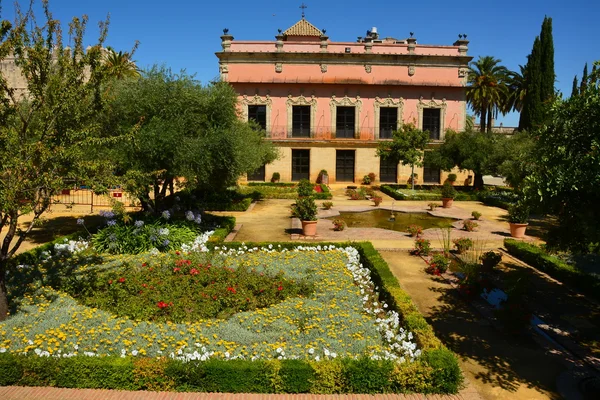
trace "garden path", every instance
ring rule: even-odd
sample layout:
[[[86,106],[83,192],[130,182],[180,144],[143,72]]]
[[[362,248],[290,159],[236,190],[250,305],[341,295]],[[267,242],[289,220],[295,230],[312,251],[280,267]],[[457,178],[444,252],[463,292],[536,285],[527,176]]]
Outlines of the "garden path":
[[[557,399],[561,398],[556,389],[556,382],[559,375],[566,370],[559,357],[548,352],[531,339],[508,337],[496,329],[458,296],[450,285],[442,279],[434,278],[424,272],[425,263],[421,258],[412,256],[405,252],[381,251],[381,255],[387,262],[403,289],[409,293],[418,309],[433,326],[438,337],[459,356],[461,366],[468,380],[485,400],[515,399]]]

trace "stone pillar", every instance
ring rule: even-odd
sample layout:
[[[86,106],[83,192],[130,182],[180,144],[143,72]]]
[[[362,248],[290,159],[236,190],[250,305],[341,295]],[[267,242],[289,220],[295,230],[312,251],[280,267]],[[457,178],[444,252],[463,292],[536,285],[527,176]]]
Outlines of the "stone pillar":
[[[411,37],[406,40],[408,47],[409,54],[414,54],[414,51],[416,47],[416,42],[417,40],[411,36]]]
[[[373,43],[371,42],[365,42],[364,47],[366,53],[371,53],[372,51]]]
[[[466,39],[466,35],[459,35],[459,40],[458,40],[452,45],[457,46],[458,46],[458,51],[460,56],[466,56],[467,54],[469,41]]]
[[[234,38],[233,36],[228,34],[228,29],[224,29],[223,32],[224,33],[221,37],[222,42],[222,46],[223,52],[229,52],[230,50],[231,42]]]
[[[276,51],[279,52],[283,52],[284,41],[283,43],[284,36],[283,36],[280,31],[279,34],[275,36],[276,40]]]
[[[320,48],[321,52],[327,52],[328,50],[328,36],[324,35],[326,34],[324,32],[320,37],[321,42],[320,43]]]

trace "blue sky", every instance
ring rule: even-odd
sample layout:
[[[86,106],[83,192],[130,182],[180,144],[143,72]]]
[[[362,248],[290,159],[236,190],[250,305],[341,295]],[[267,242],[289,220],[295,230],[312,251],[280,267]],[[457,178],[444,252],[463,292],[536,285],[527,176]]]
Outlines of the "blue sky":
[[[307,20],[320,28],[325,28],[332,41],[353,41],[375,25],[381,35],[404,38],[412,31],[420,44],[452,44],[460,33],[466,33],[470,41],[469,52],[470,56],[490,55],[502,60],[503,65],[514,71],[525,62],[545,15],[552,17],[555,50],[556,88],[568,97],[570,93],[574,74],[581,76],[584,64],[600,59],[600,42],[597,31],[600,18],[600,1],[588,0],[560,1],[556,0],[486,1],[477,2],[432,0],[425,2],[334,0],[305,0]],[[300,1],[280,0],[172,1],[139,0],[50,0],[50,6],[55,18],[65,22],[74,16],[89,15],[88,43],[92,43],[96,33],[97,22],[110,13],[111,21],[107,43],[118,50],[129,50],[137,39],[141,44],[134,57],[141,68],[163,63],[177,71],[184,69],[205,83],[218,76],[218,63],[214,53],[220,50],[220,36],[224,27],[237,39],[250,40],[273,40],[278,28],[286,29],[301,18]],[[2,18],[13,19],[13,3],[5,0],[2,4]],[[499,119],[506,125],[517,125],[519,115],[511,114]]]

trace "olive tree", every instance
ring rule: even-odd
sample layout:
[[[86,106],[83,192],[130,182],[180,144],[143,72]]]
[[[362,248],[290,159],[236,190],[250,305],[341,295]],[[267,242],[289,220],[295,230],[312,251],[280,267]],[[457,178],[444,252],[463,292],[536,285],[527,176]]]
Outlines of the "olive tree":
[[[94,158],[92,148],[101,144],[97,115],[103,110],[102,85],[106,75],[102,63],[102,49],[108,26],[107,22],[101,22],[99,36],[95,45],[85,48],[83,40],[88,18],[73,18],[69,24],[69,43],[64,43],[60,21],[53,18],[46,1],[41,1],[44,14],[43,23],[38,22],[31,9],[24,12],[18,7],[14,24],[4,19],[0,24],[0,63],[7,64],[13,63],[25,83],[25,88],[14,88],[3,67],[0,71],[0,238],[0,320],[6,319],[8,311],[8,300],[5,279],[9,262],[40,218],[48,209],[53,195],[66,185],[66,179],[75,178],[89,179],[110,170],[108,163]],[[24,218],[28,219],[29,225],[21,224]]]

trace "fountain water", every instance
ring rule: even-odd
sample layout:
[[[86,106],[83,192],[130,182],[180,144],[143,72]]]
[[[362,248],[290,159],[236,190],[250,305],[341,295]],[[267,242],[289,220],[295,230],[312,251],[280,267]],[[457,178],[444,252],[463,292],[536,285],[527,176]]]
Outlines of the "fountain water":
[[[394,206],[395,201],[392,201],[391,208],[391,213],[389,218],[387,219],[391,222],[395,221],[396,219],[393,208]]]

